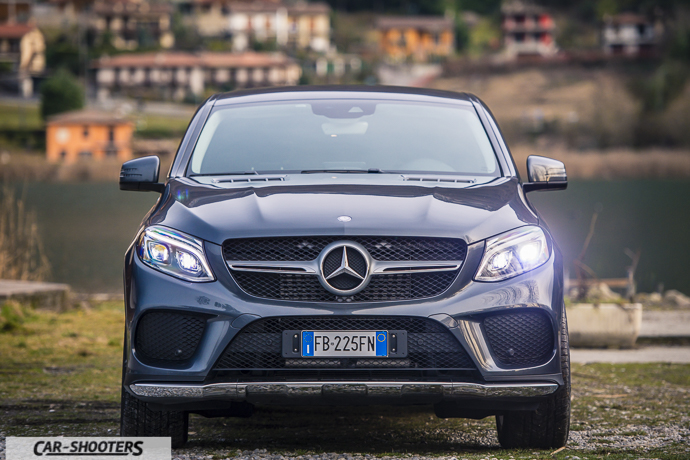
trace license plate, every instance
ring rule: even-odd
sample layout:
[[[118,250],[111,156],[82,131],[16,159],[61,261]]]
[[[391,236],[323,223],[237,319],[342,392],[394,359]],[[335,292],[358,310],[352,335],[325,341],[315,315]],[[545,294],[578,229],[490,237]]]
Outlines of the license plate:
[[[303,357],[388,357],[388,331],[301,331],[301,353]]]

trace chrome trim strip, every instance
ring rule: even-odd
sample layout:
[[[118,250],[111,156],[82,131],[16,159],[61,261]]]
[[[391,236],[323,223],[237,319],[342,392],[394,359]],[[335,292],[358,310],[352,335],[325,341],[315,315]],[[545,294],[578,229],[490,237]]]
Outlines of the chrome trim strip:
[[[428,272],[454,271],[459,269],[464,261],[379,261],[373,260],[371,271],[373,275],[382,274],[419,273]]]
[[[555,351],[547,361],[540,365],[529,367],[522,367],[514,369],[500,367],[493,358],[487,344],[479,322],[464,320],[457,320],[458,325],[472,353],[475,357],[478,363],[484,370],[494,372],[514,372],[527,370],[542,367],[554,359]]]
[[[458,325],[472,353],[475,357],[478,363],[484,370],[491,371],[500,371],[502,370],[495,362],[489,351],[488,346],[481,331],[480,323],[466,320],[458,320]]]
[[[230,270],[250,272],[275,273],[288,274],[318,274],[318,265],[317,261],[294,262],[274,261],[250,261],[246,262],[238,261],[228,261],[226,262]]]
[[[426,382],[422,383],[412,382],[307,382],[299,383],[268,382],[264,383],[223,383],[203,385],[190,385],[159,383],[147,383],[131,384],[130,389],[137,396],[157,398],[206,399],[219,399],[244,400],[249,396],[278,395],[290,398],[331,396],[336,395],[349,395],[398,398],[413,395],[425,396],[494,398],[507,397],[532,397],[552,394],[558,389],[558,385],[554,383],[487,384],[439,382]]]
[[[370,275],[415,273],[453,271],[458,270],[464,261],[380,261],[370,259]],[[312,261],[226,261],[227,266],[233,271],[292,274],[318,274],[320,258]]]

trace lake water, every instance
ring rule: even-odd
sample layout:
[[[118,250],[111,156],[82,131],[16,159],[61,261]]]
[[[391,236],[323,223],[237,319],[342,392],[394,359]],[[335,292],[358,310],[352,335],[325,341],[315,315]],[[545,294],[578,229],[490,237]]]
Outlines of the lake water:
[[[636,277],[640,291],[654,291],[661,282],[666,289],[677,289],[690,294],[690,181],[571,181],[568,190],[561,192],[534,192],[529,195],[553,231],[573,274],[572,261],[579,254],[595,209],[600,209],[595,231],[585,261],[601,278],[623,278],[630,259],[623,253],[626,248],[642,251]],[[71,284],[75,291],[106,292],[121,292],[123,256],[147,210],[156,202],[157,193],[120,192],[116,183],[31,183],[21,186],[28,206],[36,211],[40,228],[51,264],[53,281]]]

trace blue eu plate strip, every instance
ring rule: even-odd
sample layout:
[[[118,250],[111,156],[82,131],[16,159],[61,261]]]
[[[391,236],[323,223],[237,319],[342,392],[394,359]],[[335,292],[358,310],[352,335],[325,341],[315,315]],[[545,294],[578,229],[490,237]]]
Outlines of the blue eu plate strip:
[[[302,356],[314,356],[314,331],[302,331]]]
[[[388,355],[387,336],[387,331],[376,331],[376,356],[386,357]]]

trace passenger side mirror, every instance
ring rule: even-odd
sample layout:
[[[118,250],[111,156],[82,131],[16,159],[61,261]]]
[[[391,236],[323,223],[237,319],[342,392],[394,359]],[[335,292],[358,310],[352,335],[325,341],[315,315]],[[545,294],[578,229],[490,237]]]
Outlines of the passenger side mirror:
[[[560,161],[540,156],[529,156],[527,160],[528,182],[523,184],[523,190],[526,192],[537,190],[563,190],[567,188],[567,176],[564,163]]]
[[[120,190],[139,191],[154,191],[162,193],[165,187],[164,183],[158,183],[160,164],[160,159],[156,156],[149,156],[131,160],[124,163],[121,169],[119,182]]]

